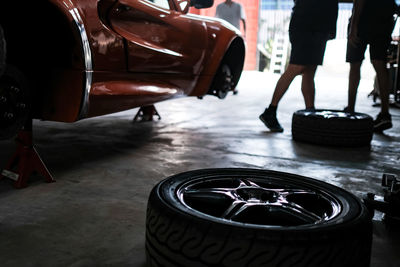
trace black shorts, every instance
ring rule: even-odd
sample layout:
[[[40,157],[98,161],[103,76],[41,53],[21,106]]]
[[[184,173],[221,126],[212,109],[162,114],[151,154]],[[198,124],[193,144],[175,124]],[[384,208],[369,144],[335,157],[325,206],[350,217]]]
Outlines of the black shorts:
[[[383,38],[385,37],[378,37],[380,38],[375,38],[370,41],[362,40],[356,47],[352,45],[348,42],[347,45],[346,58],[346,62],[353,63],[361,62],[365,59],[364,55],[368,44],[369,45],[370,59],[373,60],[380,60],[387,61],[387,51],[390,45],[391,37]]]
[[[292,45],[290,59],[289,63],[299,65],[322,65],[327,42],[329,38],[329,34],[325,33],[315,32],[308,32],[290,31],[289,34],[291,45]]]

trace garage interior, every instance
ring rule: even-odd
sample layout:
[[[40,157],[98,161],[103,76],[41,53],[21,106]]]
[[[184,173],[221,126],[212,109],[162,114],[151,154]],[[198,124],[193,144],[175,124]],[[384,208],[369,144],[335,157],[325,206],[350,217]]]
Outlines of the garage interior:
[[[70,124],[34,120],[33,131],[36,148],[57,182],[46,184],[41,176],[32,176],[28,187],[16,190],[9,179],[0,180],[0,250],[1,266],[145,266],[145,219],[147,198],[152,188],[161,180],[171,175],[195,169],[233,167],[265,169],[287,172],[314,178],[336,185],[360,197],[368,191],[382,196],[381,178],[383,173],[399,174],[400,150],[400,108],[391,107],[394,127],[381,134],[374,134],[370,147],[348,148],[317,146],[293,141],[291,135],[291,120],[293,112],[304,108],[300,88],[300,80],[296,79],[280,104],[278,117],[286,131],[282,133],[270,133],[258,118],[268,102],[279,75],[254,71],[244,71],[238,86],[239,93],[222,100],[209,96],[201,100],[194,98],[184,98],[163,102],[156,105],[162,119],[151,122],[131,123],[137,109],[85,120]],[[400,259],[400,240],[399,227],[386,227],[382,220],[382,214],[376,213],[374,219],[373,241],[371,266],[398,266]],[[316,79],[316,108],[342,109],[345,105],[347,97],[347,77],[341,73],[332,72],[327,64],[318,71]],[[366,76],[361,82],[357,105],[357,111],[375,116],[379,110],[367,96],[372,86],[372,80]],[[0,163],[4,166],[16,147],[13,140],[0,141]]]
[[[369,192],[383,197],[381,179],[383,174],[395,174],[400,180],[400,105],[392,105],[390,110],[394,127],[381,134],[375,134],[369,147],[338,147],[314,145],[294,141],[291,134],[292,114],[296,111],[304,108],[303,98],[300,91],[301,79],[297,77],[279,105],[278,118],[285,130],[283,133],[271,133],[258,118],[270,101],[279,74],[255,71],[256,61],[247,61],[247,70],[243,72],[236,95],[229,94],[226,99],[221,100],[213,96],[206,96],[202,99],[187,97],[157,103],[156,107],[162,119],[149,122],[132,122],[138,109],[83,120],[73,123],[63,123],[33,120],[34,145],[56,182],[47,184],[41,175],[32,175],[26,188],[16,190],[11,179],[0,179],[0,266],[10,267],[19,266],[123,266],[146,267],[145,245],[146,217],[146,206],[150,192],[157,183],[172,175],[193,170],[212,168],[249,168],[285,172],[309,177],[335,185],[363,198]],[[348,66],[344,61],[345,39],[328,43],[324,66],[318,69],[316,79],[316,109],[343,109],[347,103]],[[386,225],[383,213],[376,212],[373,221],[373,236],[371,266],[400,266],[400,225]],[[357,100],[356,111],[368,114],[374,117],[379,113],[379,105],[368,96],[373,87],[373,71],[367,58],[364,64]],[[15,139],[0,140],[0,173],[16,148]],[[247,35],[248,41],[257,39],[255,29]],[[250,54],[256,54],[256,45]]]

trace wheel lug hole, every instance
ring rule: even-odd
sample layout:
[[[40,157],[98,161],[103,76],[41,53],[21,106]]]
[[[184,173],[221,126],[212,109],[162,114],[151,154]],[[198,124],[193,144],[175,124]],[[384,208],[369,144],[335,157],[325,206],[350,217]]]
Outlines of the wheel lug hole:
[[[5,119],[9,119],[10,120],[14,118],[14,114],[9,112],[5,112],[3,115],[3,116]]]
[[[26,106],[25,103],[17,103],[16,106],[18,109],[25,109]]]
[[[20,91],[20,89],[19,88],[15,86],[11,86],[10,89],[16,93],[19,93]]]

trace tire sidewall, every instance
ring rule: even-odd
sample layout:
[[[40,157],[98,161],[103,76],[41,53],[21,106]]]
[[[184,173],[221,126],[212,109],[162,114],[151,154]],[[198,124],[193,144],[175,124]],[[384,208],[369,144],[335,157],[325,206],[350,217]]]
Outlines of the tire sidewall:
[[[370,265],[370,261],[372,238],[372,222],[360,201],[351,194],[339,188],[336,198],[344,198],[350,208],[335,224],[319,224],[314,227],[281,227],[275,228],[225,222],[200,213],[193,213],[179,201],[176,193],[180,186],[191,179],[200,179],[206,177],[215,177],[244,175],[251,180],[252,176],[282,176],[286,179],[300,179],[311,184],[327,184],[310,178],[278,172],[252,169],[207,169],[188,172],[172,176],[162,181],[153,188],[148,201],[146,221],[146,254],[148,266],[157,267],[209,267],[213,266],[224,267],[267,267],[287,267],[291,266],[306,267],[335,266],[358,266],[366,267]],[[324,189],[331,190],[331,185]]]
[[[261,238],[276,239],[281,239],[283,235],[285,238],[297,240],[304,238],[308,240],[311,238],[321,239],[321,230],[328,238],[339,237],[341,233],[346,234],[350,229],[356,231],[360,230],[354,227],[353,221],[364,220],[367,215],[367,210],[360,200],[348,192],[335,186],[310,178],[281,172],[267,171],[252,169],[207,169],[205,170],[193,171],[184,173],[168,178],[157,185],[152,192],[153,197],[161,199],[164,211],[169,211],[176,216],[184,218],[189,218],[197,225],[207,225],[211,224],[215,227],[226,229],[233,231],[253,232],[265,236]],[[314,225],[310,225],[290,227],[274,227],[233,222],[226,220],[221,220],[209,215],[194,211],[183,205],[176,194],[176,190],[183,184],[189,180],[202,179],[207,175],[206,179],[223,177],[224,176],[247,177],[262,177],[263,175],[276,178],[283,175],[288,181],[300,180],[308,186],[319,190],[328,191],[335,196],[342,206],[342,211],[339,215],[328,222]]]
[[[292,136],[294,140],[312,144],[332,146],[348,147],[369,146],[373,136],[373,119],[370,115],[363,113],[352,113],[336,110],[319,110],[314,110],[316,111],[299,110],[294,113],[292,119]]]

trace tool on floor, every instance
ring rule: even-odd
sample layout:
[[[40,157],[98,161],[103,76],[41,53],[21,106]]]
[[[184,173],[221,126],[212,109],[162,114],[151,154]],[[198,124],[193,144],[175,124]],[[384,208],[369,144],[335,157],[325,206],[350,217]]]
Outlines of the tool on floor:
[[[373,212],[376,210],[381,212],[385,214],[384,218],[384,222],[391,225],[393,224],[400,225],[400,179],[394,174],[383,174],[382,179],[382,185],[384,193],[384,197],[379,197],[372,193],[368,193],[364,199],[364,202],[369,209]]]

